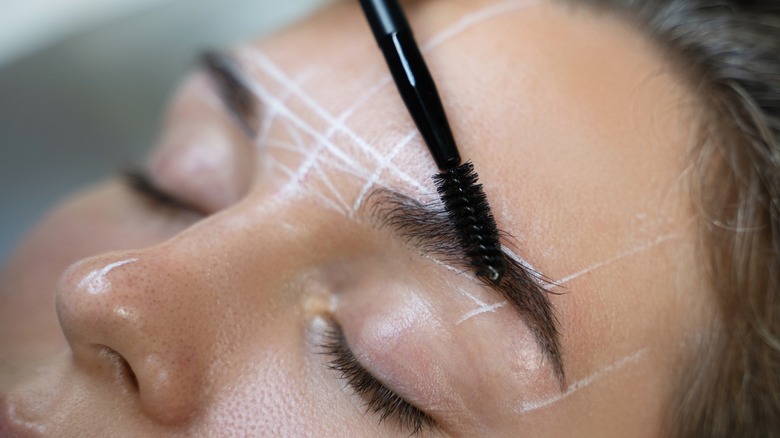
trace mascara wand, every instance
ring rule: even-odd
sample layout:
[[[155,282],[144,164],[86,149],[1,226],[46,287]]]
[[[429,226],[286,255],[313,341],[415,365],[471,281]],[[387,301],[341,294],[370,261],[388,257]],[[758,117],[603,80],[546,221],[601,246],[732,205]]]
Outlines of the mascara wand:
[[[460,156],[434,82],[412,33],[411,28],[397,0],[359,0],[378,44],[384,56],[400,94],[421,135],[428,147],[440,171],[433,179],[450,220],[454,225],[461,244],[476,270],[476,275],[498,284],[506,270],[506,264],[499,240],[497,226],[481,184],[477,183],[478,176],[470,162],[463,164]]]

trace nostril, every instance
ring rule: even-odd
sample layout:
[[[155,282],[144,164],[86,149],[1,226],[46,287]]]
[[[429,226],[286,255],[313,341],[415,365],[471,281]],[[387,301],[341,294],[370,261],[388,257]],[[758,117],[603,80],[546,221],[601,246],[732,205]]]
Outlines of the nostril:
[[[118,383],[125,387],[129,387],[132,391],[137,393],[140,389],[138,379],[131,365],[122,355],[112,348],[102,345],[98,345],[100,357],[108,361],[113,367],[115,379]]]

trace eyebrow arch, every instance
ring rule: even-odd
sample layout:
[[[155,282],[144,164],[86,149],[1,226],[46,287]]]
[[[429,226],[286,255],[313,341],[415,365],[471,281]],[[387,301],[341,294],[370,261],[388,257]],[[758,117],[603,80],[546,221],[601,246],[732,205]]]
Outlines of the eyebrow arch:
[[[442,205],[434,203],[425,204],[398,192],[383,188],[372,191],[360,207],[371,223],[381,229],[388,229],[408,244],[425,255],[434,255],[442,261],[465,270],[471,270],[469,259],[461,246],[455,227],[449,219]],[[479,279],[487,288],[510,302],[521,319],[530,329],[545,358],[550,361],[562,388],[565,380],[557,318],[554,313],[549,297],[550,292],[543,287],[547,280],[543,275],[520,263],[511,257],[506,257],[507,269],[505,276],[499,284]]]
[[[257,124],[259,119],[258,114],[258,103],[250,89],[237,63],[227,54],[217,51],[204,51],[199,58],[199,63],[216,87],[219,95],[224,104],[237,121],[240,126],[250,138],[256,137],[258,129]]]

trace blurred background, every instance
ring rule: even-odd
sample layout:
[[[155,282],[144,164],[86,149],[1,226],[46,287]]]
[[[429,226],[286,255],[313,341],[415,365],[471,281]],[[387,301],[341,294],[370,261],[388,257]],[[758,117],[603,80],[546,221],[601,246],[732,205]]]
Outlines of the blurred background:
[[[193,67],[198,53],[205,48],[218,48],[271,32],[311,13],[330,0],[3,0],[0,4],[0,265],[5,261],[10,250],[43,213],[64,196],[111,173],[119,166],[142,159],[156,132],[168,98],[181,78]]]

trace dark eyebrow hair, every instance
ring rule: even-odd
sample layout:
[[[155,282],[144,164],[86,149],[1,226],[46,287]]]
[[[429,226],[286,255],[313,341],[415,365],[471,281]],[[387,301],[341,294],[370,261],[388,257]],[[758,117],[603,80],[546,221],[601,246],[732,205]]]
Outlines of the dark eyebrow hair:
[[[469,259],[460,244],[456,229],[441,204],[436,203],[424,204],[403,194],[387,189],[376,189],[370,193],[361,206],[370,220],[379,228],[388,229],[425,255],[435,255],[443,262],[464,269],[467,273],[472,270]],[[501,281],[497,284],[479,277],[474,277],[492,291],[510,302],[521,319],[530,329],[545,358],[550,361],[562,387],[565,378],[557,319],[554,313],[549,297],[550,292],[543,286],[551,283],[544,276],[510,257],[506,257],[507,270]]]
[[[199,63],[216,87],[222,101],[241,127],[251,139],[257,135],[258,128],[257,124],[259,119],[258,114],[258,102],[248,86],[238,65],[229,55],[216,51],[204,51],[199,58]]]

